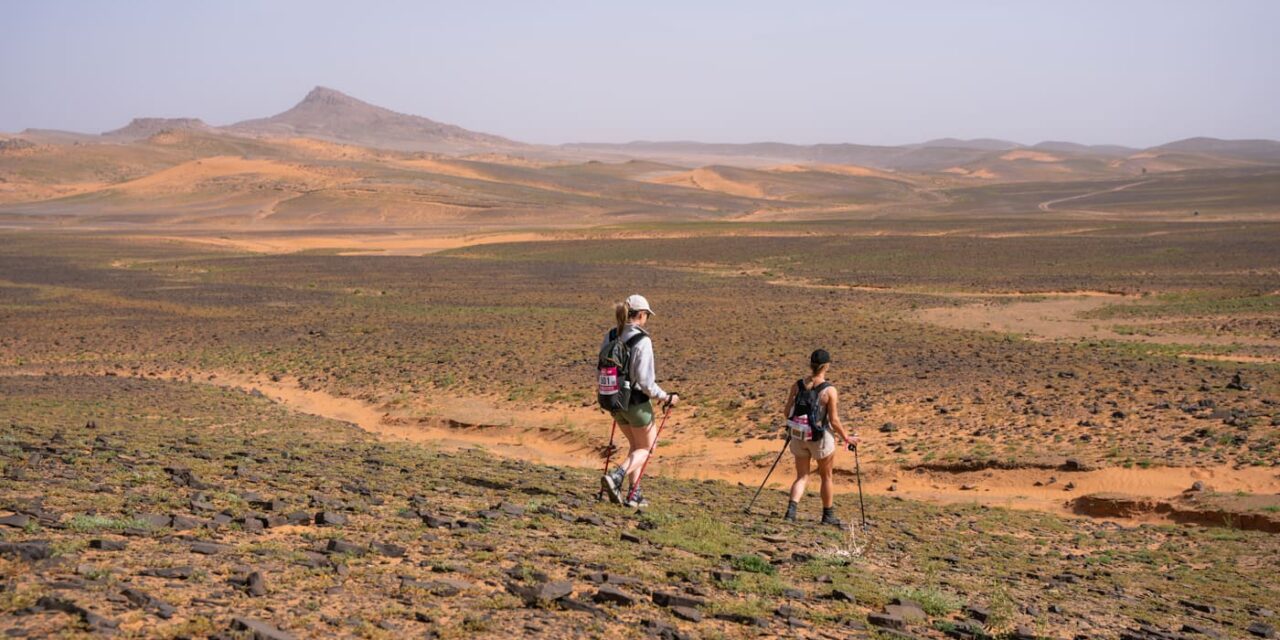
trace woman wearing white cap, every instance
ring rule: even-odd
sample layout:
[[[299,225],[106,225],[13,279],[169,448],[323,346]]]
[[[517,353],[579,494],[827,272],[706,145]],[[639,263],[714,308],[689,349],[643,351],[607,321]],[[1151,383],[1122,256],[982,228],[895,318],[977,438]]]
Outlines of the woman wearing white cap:
[[[630,451],[619,467],[603,476],[602,487],[613,502],[633,507],[646,506],[640,491],[629,491],[625,503],[622,491],[624,479],[629,478],[633,487],[655,443],[654,412],[652,400],[657,400],[668,407],[675,406],[679,400],[678,394],[666,392],[657,384],[652,343],[645,328],[648,321],[654,314],[647,300],[638,294],[629,296],[626,301],[615,305],[616,327],[610,330],[604,341],[606,345],[618,338],[629,351],[627,378],[630,385],[630,398],[625,408],[613,412],[613,417],[628,441]]]

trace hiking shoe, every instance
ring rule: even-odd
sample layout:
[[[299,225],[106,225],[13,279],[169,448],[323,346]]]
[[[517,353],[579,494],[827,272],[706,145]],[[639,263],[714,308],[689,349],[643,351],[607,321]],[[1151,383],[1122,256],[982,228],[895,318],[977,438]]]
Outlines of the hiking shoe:
[[[623,504],[627,507],[641,509],[648,507],[649,505],[648,501],[644,498],[642,493],[639,489],[629,494],[626,500]]]
[[[843,528],[844,524],[835,514],[833,506],[829,508],[823,508],[821,524],[834,526]]]
[[[797,512],[798,504],[795,502],[789,502],[786,512],[784,516],[784,521],[796,523],[797,517]]]
[[[606,474],[601,478],[601,485],[604,492],[614,504],[624,504],[621,488],[623,477],[623,472],[621,466],[614,471]]]

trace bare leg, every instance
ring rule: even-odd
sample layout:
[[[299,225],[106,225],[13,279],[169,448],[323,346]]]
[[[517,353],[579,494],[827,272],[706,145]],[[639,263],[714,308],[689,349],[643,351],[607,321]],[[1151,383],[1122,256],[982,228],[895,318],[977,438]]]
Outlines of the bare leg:
[[[630,445],[630,451],[622,466],[626,471],[626,476],[633,484],[649,455],[649,451],[653,447],[656,436],[656,427],[652,423],[646,427],[628,427],[624,429]]]
[[[833,473],[835,456],[834,453],[825,458],[818,460],[818,471],[821,481],[820,493],[822,502],[824,508],[830,508],[833,504]]]
[[[795,465],[796,477],[791,488],[790,497],[790,502],[799,502],[805,491],[807,483],[807,477],[810,471],[810,455],[795,456]]]

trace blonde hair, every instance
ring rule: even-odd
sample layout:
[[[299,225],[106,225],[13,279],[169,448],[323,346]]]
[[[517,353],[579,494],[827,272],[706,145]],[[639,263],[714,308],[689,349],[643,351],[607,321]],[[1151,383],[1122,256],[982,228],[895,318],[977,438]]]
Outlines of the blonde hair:
[[[621,337],[624,328],[631,314],[631,310],[628,304],[624,301],[615,304],[615,315],[617,326],[617,336]]]

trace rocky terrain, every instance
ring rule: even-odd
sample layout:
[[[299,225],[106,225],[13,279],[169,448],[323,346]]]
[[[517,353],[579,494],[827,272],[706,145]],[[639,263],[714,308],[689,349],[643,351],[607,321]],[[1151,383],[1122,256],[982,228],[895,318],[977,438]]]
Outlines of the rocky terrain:
[[[974,506],[933,507],[921,503],[873,497],[867,501],[868,531],[820,527],[811,497],[797,526],[778,521],[783,495],[770,490],[751,514],[741,512],[753,488],[652,477],[646,482],[653,505],[641,513],[597,502],[592,472],[495,459],[480,448],[450,453],[418,445],[383,442],[344,424],[286,411],[260,397],[198,384],[101,377],[0,377],[3,477],[0,481],[0,622],[9,637],[368,637],[578,637],[1027,638],[1115,637],[1126,638],[1273,637],[1279,600],[1271,578],[1280,570],[1276,536],[1267,533],[1167,525],[1124,526]],[[839,513],[850,522],[859,520],[854,501],[841,500]]]

